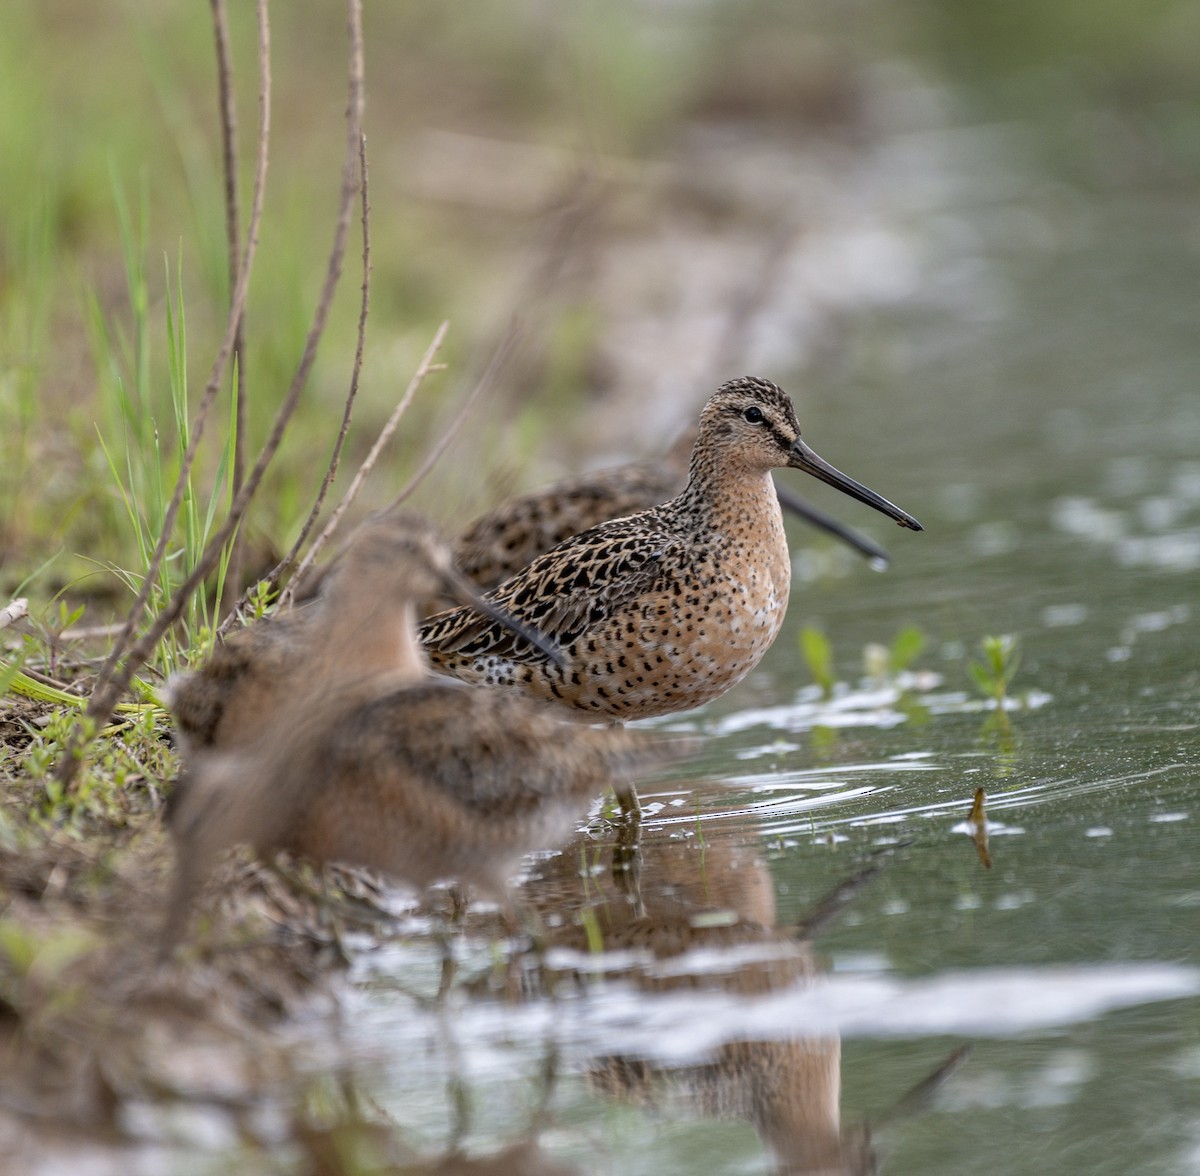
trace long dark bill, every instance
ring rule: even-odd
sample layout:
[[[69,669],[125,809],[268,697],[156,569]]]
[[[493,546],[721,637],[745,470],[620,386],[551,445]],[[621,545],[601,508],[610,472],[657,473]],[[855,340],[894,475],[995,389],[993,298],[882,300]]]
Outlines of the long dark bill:
[[[568,664],[567,659],[558,645],[510,615],[482,596],[468,580],[456,571],[452,571],[445,576],[445,586],[448,592],[463,603],[494,620],[537,648],[559,667],[566,670]]]
[[[917,531],[923,530],[922,525],[912,516],[873,491],[839,471],[813,451],[801,438],[797,437],[791,448],[789,467],[802,470],[889,516],[901,526]]]
[[[885,549],[825,512],[818,510],[789,487],[776,480],[776,489],[781,506],[818,529],[822,530],[839,539],[876,565],[884,568],[891,560]]]

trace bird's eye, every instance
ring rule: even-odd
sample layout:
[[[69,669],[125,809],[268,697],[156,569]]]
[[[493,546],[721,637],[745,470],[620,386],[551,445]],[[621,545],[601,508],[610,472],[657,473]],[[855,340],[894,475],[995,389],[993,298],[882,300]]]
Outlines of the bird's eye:
[[[762,423],[764,419],[764,415],[760,408],[756,406],[751,406],[744,411],[743,416],[746,421],[753,424]]]

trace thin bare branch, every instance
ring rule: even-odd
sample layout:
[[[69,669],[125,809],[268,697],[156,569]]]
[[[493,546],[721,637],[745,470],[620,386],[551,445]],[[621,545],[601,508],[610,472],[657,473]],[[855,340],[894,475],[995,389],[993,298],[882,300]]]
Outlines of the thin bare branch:
[[[170,541],[209,413],[230,356],[244,308],[258,240],[267,168],[270,119],[270,34],[267,0],[257,0],[259,46],[260,116],[257,162],[250,220],[243,259],[239,268],[224,335],[203,393],[174,489],[164,517],[161,532],[144,575],[141,587],[120,634],[99,674],[92,698],[93,706],[111,711],[98,701],[108,695],[118,666],[142,617]]]
[[[238,143],[236,97],[225,0],[211,0],[218,75],[218,96],[220,116],[228,256],[229,289],[232,295],[237,286],[241,254],[240,211],[237,178]],[[235,397],[232,490],[234,494],[240,489],[245,477],[247,408],[246,361],[244,334],[245,313],[237,319],[232,351],[235,368]],[[225,581],[226,585],[237,585],[241,579],[242,548],[239,531],[233,539]]]
[[[218,97],[220,118],[228,255],[231,294],[235,285],[240,259],[240,212],[237,182],[237,119],[232,60],[230,48],[225,0],[211,0],[218,75]]]
[[[361,131],[364,100],[364,79],[361,0],[347,0],[350,49],[347,155],[343,170],[339,211],[327,271],[300,362],[263,450],[233,501],[228,516],[210,540],[196,565],[143,635],[131,647],[119,672],[94,691],[87,711],[97,729],[104,724],[138,668],[148,659],[167,630],[177,621],[192,594],[217,563],[224,545],[241,521],[280,442],[310,372],[342,268],[356,184],[356,160]],[[69,785],[82,764],[82,750],[77,741],[66,749],[58,767],[58,778]],[[248,252],[256,237],[257,226],[253,221],[247,245]],[[260,0],[260,35],[264,26],[265,0]],[[240,274],[239,285],[245,284],[248,266]]]
[[[341,425],[324,479],[308,516],[292,548],[267,577],[269,587],[274,588],[294,564],[320,514],[339,467],[340,459],[351,421],[353,406],[357,395],[364,352],[369,303],[371,266],[370,255],[368,166],[365,135],[360,138],[359,162],[361,178],[361,218],[363,249],[362,256],[362,293],[355,355]]]
[[[120,629],[120,624],[108,624],[104,625],[75,627],[64,630],[58,634],[59,641],[64,643],[111,639]]]
[[[321,291],[298,366],[283,403],[277,413],[270,433],[247,484],[253,481],[255,486],[278,447],[315,360],[318,346],[323,335],[334,296],[342,271],[357,181],[364,98],[363,82],[364,70],[361,10],[361,0],[347,0],[350,49],[347,156],[344,161],[338,215],[335,227],[334,241]]]
[[[408,483],[386,509],[394,509],[410,497],[437,462],[466,420],[483,392],[491,388],[498,379],[521,335],[521,325],[519,319],[514,315],[504,335],[495,349],[485,370],[449,427],[429,452],[421,466]]]
[[[356,474],[345,495],[299,566],[294,577],[281,597],[281,604],[286,605],[321,551],[337,529],[346,511],[356,498],[381,453],[390,440],[419,387],[430,372],[441,367],[432,363],[443,342],[450,323],[442,322],[401,398]]]

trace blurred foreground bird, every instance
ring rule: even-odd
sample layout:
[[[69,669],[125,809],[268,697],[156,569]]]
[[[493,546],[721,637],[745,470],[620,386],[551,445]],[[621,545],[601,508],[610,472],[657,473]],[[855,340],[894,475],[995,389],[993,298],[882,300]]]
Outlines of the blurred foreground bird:
[[[307,713],[300,728],[277,722],[263,738],[248,746],[202,757],[178,782],[169,817],[178,855],[177,883],[164,935],[165,949],[180,935],[192,898],[221,850],[248,842],[261,857],[285,849],[319,864],[337,863],[374,869],[422,889],[439,880],[457,879],[499,903],[513,924],[507,885],[522,856],[534,850],[555,848],[571,834],[595,797],[653,758],[645,738],[613,727],[591,727],[565,721],[526,699],[445,682],[394,685],[387,675],[361,683],[326,710]]]
[[[694,427],[684,431],[663,457],[592,471],[513,497],[477,519],[461,533],[453,545],[455,566],[474,583],[485,589],[496,587],[552,547],[574,535],[607,521],[651,508],[678,494],[687,482],[690,458],[699,430]],[[781,506],[814,526],[836,537],[878,566],[886,566],[889,557],[883,548],[811,505],[784,485],[775,484]]]
[[[438,614],[422,622],[419,635],[436,670],[474,684],[514,687],[531,696],[618,720],[642,718],[693,708],[722,695],[758,664],[780,629],[789,597],[790,560],[771,469],[783,466],[804,470],[916,531],[922,526],[910,515],[825,462],[802,439],[790,398],[770,381],[745,376],[721,386],[704,407],[685,489],[667,503],[588,529],[556,545],[485,597],[506,613],[541,632],[563,652],[566,664],[558,664],[500,625],[467,606]]]
[[[379,512],[366,520],[328,571],[320,597],[279,616],[273,616],[237,632],[215,648],[207,663],[197,669],[173,676],[164,694],[174,717],[176,739],[184,755],[242,746],[260,735],[280,707],[293,708],[310,688],[332,696],[343,682],[386,671],[399,681],[418,681],[428,673],[428,663],[414,632],[419,600],[437,594],[450,595],[494,617],[500,625],[508,623],[453,566],[448,545],[431,523],[413,512]],[[543,653],[553,660],[557,652],[543,642]],[[525,629],[526,638],[540,640]]]
[[[448,550],[427,524],[407,514],[375,517],[352,543],[314,618],[298,622],[270,646],[281,671],[254,692],[255,725],[240,712],[236,739],[189,755],[167,811],[177,850],[177,881],[163,936],[164,953],[178,940],[195,893],[221,850],[245,842],[264,855],[284,849],[321,863],[336,862],[376,869],[420,887],[441,879],[458,878],[508,907],[507,881],[523,853],[553,846],[567,836],[594,797],[656,754],[634,734],[566,722],[529,700],[426,679],[409,620],[416,601],[439,589],[447,580]],[[377,669],[366,623],[378,625],[383,617],[389,658],[403,653],[397,668]],[[373,606],[378,592],[391,602],[382,614]]]

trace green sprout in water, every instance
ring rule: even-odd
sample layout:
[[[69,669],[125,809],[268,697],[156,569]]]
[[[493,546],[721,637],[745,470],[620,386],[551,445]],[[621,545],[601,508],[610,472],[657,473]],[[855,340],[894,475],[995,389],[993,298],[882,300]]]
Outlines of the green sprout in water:
[[[888,647],[878,643],[869,643],[864,647],[863,656],[864,670],[867,677],[879,683],[893,683],[900,674],[909,669],[924,648],[926,640],[922,631],[915,625],[909,625],[899,631]]]
[[[1019,665],[1020,655],[1017,649],[1017,638],[1011,635],[985,637],[980,645],[984,656],[983,662],[971,661],[970,670],[982,694],[995,701],[997,710],[1002,712],[1005,708],[1009,685]]]
[[[1011,635],[985,637],[981,643],[983,661],[971,661],[969,668],[979,689],[986,697],[994,701],[995,709],[985,725],[985,732],[989,731],[1000,736],[1006,752],[1012,753],[1012,729],[1007,710],[1008,689],[1020,662],[1020,654],[1017,647],[1017,638]]]
[[[810,673],[821,691],[822,700],[832,699],[834,685],[832,645],[826,635],[819,630],[809,626],[801,628],[799,638],[800,648]]]
[[[889,667],[893,675],[898,674],[910,668],[925,647],[926,639],[921,629],[914,625],[910,625],[901,629],[893,639],[889,652]]]
[[[868,643],[863,650],[864,675],[871,685],[895,690],[894,706],[913,724],[929,722],[929,711],[919,700],[913,688],[913,679],[903,678],[926,646],[925,634],[916,625],[907,625],[897,632],[890,644]]]

